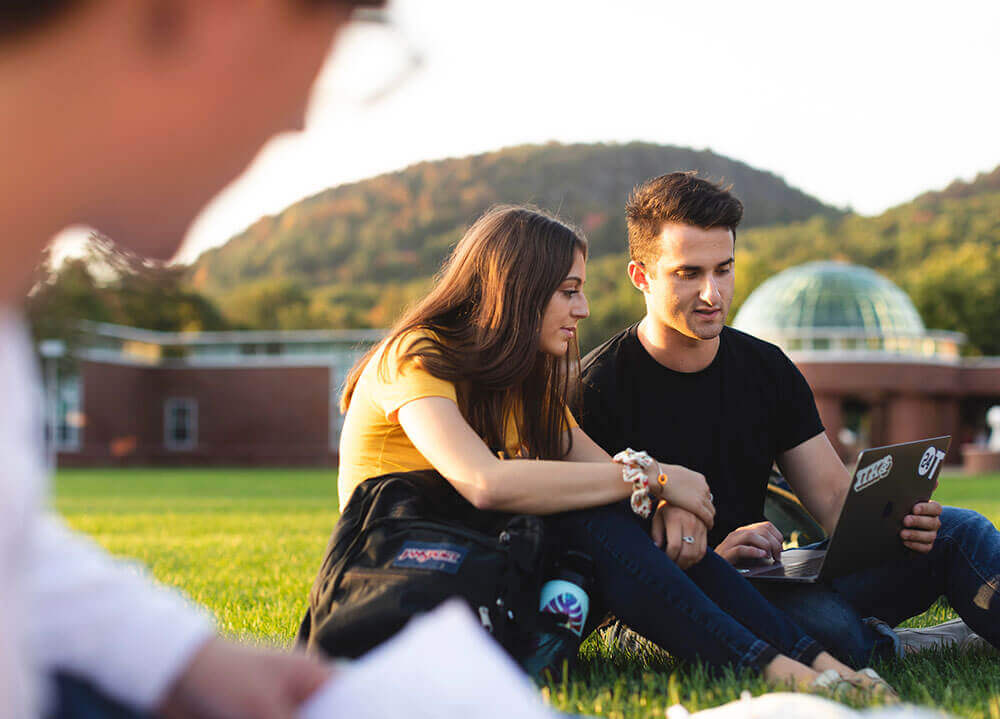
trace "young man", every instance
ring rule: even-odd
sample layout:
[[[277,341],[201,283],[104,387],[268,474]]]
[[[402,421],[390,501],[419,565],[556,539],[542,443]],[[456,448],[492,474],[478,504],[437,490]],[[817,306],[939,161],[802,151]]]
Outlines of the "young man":
[[[629,446],[643,448],[661,461],[682,465],[705,474],[714,495],[716,518],[706,544],[731,563],[780,556],[782,535],[762,515],[771,464],[776,462],[804,505],[829,533],[835,526],[851,478],[828,440],[806,380],[779,348],[724,325],[733,296],[735,230],[742,217],[742,203],[724,189],[688,173],[671,173],[648,181],[635,190],[626,208],[630,255],[629,278],[646,299],[646,316],[590,353],[583,361],[583,392],[578,417],[582,428],[610,454]],[[876,648],[891,648],[899,642],[888,627],[921,612],[943,594],[971,627],[1000,646],[1000,535],[986,518],[967,510],[944,508],[934,501],[916,504],[904,521],[901,540],[917,554],[907,562],[842,577],[829,586],[774,587],[766,595],[818,641],[849,662],[864,664]],[[662,506],[653,525],[653,537],[683,569],[700,560],[707,528],[681,509]]]
[[[299,705],[330,673],[323,664],[311,658],[242,647],[217,637],[208,619],[174,594],[158,588],[44,514],[46,473],[42,453],[37,380],[28,337],[18,312],[42,250],[56,232],[76,222],[90,224],[139,253],[161,258],[172,257],[197,210],[248,164],[263,142],[276,133],[301,127],[309,88],[337,32],[358,2],[327,0],[12,0],[0,8],[0,225],[0,450],[0,706],[4,717],[34,717],[41,713],[44,679],[59,676],[58,694],[47,710],[81,716],[125,716],[125,706],[169,716],[291,718]]]

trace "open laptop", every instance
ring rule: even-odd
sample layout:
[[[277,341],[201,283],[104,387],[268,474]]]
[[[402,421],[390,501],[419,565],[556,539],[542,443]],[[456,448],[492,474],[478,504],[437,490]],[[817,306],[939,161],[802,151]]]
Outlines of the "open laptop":
[[[909,514],[914,504],[928,500],[937,486],[937,480],[951,440],[950,435],[865,450],[860,454],[836,528],[830,538],[826,549],[792,549],[784,551],[778,563],[738,567],[739,571],[752,580],[812,583],[823,581],[867,568],[886,564],[906,557],[908,552],[899,536],[904,516]]]

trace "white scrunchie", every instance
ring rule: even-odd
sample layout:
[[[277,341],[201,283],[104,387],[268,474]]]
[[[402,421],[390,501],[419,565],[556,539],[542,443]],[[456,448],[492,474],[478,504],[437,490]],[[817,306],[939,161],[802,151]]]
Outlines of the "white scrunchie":
[[[648,518],[652,512],[653,504],[649,489],[649,482],[645,470],[655,461],[644,451],[638,451],[628,448],[614,455],[613,461],[622,465],[622,471],[623,481],[632,485],[633,491],[630,500],[630,506],[635,513],[644,518]]]

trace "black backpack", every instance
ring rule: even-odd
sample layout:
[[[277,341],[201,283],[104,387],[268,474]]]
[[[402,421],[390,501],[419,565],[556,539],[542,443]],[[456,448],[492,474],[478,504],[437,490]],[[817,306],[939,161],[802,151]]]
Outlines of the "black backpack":
[[[431,610],[450,596],[464,598],[489,632],[519,662],[532,655],[539,631],[560,631],[556,621],[565,617],[539,613],[540,587],[546,575],[546,548],[543,521],[537,516],[478,511],[433,470],[384,475],[364,481],[354,491],[333,532],[297,636],[297,644],[330,657],[357,657],[394,635],[414,615]],[[567,654],[574,653],[580,641],[568,633]]]

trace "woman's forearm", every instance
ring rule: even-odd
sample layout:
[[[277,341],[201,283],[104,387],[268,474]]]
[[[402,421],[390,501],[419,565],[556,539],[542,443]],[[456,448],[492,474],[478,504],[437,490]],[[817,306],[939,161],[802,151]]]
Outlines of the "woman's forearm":
[[[462,488],[459,481],[449,478],[452,484],[476,506],[482,509],[535,514],[549,514],[606,505],[629,497],[633,491],[632,483],[623,481],[621,465],[610,462],[580,462],[525,460],[495,460],[473,475],[472,485]],[[665,499],[671,503],[693,513],[710,529],[714,523],[715,510],[707,484],[701,474],[680,466],[653,464],[647,470],[647,478],[653,500]],[[663,484],[657,481],[657,475],[663,471]]]
[[[399,421],[412,443],[428,462],[473,505],[481,509],[538,514],[548,514],[609,504],[629,497],[633,491],[632,483],[623,481],[623,466],[616,463],[578,428],[574,428],[572,448],[565,460],[499,460],[467,423],[453,400],[433,396],[412,401],[399,409]],[[668,480],[665,487],[656,482],[661,467],[652,462],[646,469],[646,478],[654,499],[664,498],[697,513],[699,504],[686,495],[708,494],[704,479],[699,475],[703,491],[696,487],[684,489],[685,479]]]
[[[448,478],[474,505],[481,509],[536,514],[548,514],[608,504],[630,497],[633,487],[622,480],[622,466],[609,462],[576,462],[533,460],[497,460],[475,474],[468,494],[458,486],[464,481],[460,478]]]
[[[462,417],[454,401],[438,397],[427,397],[408,403],[398,410],[400,423],[417,450],[473,505],[482,509],[540,514],[548,514],[575,509],[604,505],[630,497],[632,486],[623,481],[622,467],[601,451],[581,457],[584,461],[529,460],[525,459],[499,460]],[[575,459],[586,441],[578,443],[574,435],[574,449],[567,459]]]

